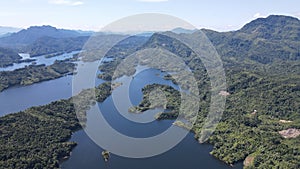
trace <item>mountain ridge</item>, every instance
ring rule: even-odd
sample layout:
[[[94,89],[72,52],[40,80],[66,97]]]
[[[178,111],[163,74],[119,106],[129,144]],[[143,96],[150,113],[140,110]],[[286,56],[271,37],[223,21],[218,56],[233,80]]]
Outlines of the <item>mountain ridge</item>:
[[[234,57],[240,60],[249,59],[255,61],[259,63],[265,64],[273,62],[277,60],[300,60],[300,21],[296,18],[291,17],[287,16],[272,15],[266,18],[260,18],[253,21],[247,24],[241,29],[237,31],[225,32],[218,32],[204,29],[202,30],[207,36],[211,41],[221,55],[225,58]],[[289,21],[283,21],[287,19]]]
[[[0,39],[0,44],[8,46],[22,45],[26,45],[32,43],[38,39],[44,37],[62,38],[66,38],[79,36],[82,35],[78,32],[73,30],[59,29],[56,28],[48,25],[43,25],[45,26],[32,26],[26,29],[23,29],[18,32],[14,33],[13,33],[9,36],[1,38]]]

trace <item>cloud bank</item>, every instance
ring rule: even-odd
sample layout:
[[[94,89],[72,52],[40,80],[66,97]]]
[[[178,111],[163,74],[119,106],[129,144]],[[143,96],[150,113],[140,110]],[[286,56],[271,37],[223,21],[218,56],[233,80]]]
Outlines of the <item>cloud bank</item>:
[[[70,0],[49,0],[48,2],[51,4],[61,5],[65,5],[74,6],[82,5],[85,3],[82,1],[76,0],[78,1]]]

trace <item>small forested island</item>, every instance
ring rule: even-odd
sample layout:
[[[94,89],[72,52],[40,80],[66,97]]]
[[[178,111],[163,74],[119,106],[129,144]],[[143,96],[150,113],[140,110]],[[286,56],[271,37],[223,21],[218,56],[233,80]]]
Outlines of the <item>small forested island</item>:
[[[48,66],[42,65],[34,65],[26,66],[25,68],[17,69],[13,71],[1,71],[0,74],[0,92],[10,87],[17,86],[29,85],[31,84],[58,78],[73,73],[75,69],[75,64],[70,62],[66,61],[55,61],[54,64]]]
[[[71,137],[72,133],[82,128],[76,115],[74,100],[76,104],[76,110],[83,113],[79,116],[82,123],[85,119],[85,113],[95,101],[103,101],[107,97],[111,94],[111,84],[108,82],[102,84],[94,89],[88,89],[84,90],[77,95],[65,100],[55,101],[47,105],[30,108],[24,111],[7,115],[0,118],[0,164],[1,168],[11,169],[22,168],[53,168],[51,169],[59,168],[60,161],[67,158],[70,154],[71,150],[76,146],[76,143],[68,141]],[[92,96],[92,92],[96,92],[96,100]]]
[[[128,112],[137,113],[141,113],[147,110],[152,109],[158,107],[163,107],[168,110],[172,110],[171,111],[158,113],[155,118],[158,120],[169,119],[175,119],[178,117],[180,106],[180,96],[181,98],[180,92],[169,86],[157,84],[151,84],[153,85],[149,85],[145,86],[142,90],[143,94],[143,99],[139,105],[135,107],[130,108]],[[148,100],[150,99],[149,95],[154,89],[159,89],[164,92],[165,98],[168,100],[165,104],[163,99],[158,97],[159,98],[153,98],[153,100]]]
[[[105,162],[107,162],[108,161],[110,156],[110,152],[106,150],[104,150],[104,152],[103,150],[101,154]]]

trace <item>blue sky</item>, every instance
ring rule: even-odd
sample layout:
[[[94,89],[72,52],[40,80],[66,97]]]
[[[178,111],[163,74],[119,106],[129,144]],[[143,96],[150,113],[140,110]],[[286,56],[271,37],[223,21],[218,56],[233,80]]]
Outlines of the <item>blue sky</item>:
[[[118,19],[135,14],[146,13],[159,13],[166,14],[178,17],[190,23],[198,28],[207,28],[220,31],[235,30],[240,28],[246,23],[258,17],[264,17],[271,14],[281,14],[294,16],[300,18],[300,0],[2,0],[0,7],[0,26],[9,26],[26,28],[32,25],[52,25],[61,28],[91,30],[98,30],[102,27]]]

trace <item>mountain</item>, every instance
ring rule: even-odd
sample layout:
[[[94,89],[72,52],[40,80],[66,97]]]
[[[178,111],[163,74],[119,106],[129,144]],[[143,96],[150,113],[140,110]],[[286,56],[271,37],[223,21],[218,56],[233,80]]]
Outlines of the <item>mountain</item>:
[[[60,52],[70,52],[78,50],[81,50],[83,46],[86,42],[90,36],[67,37],[65,38],[56,38],[50,37],[46,36],[48,37],[42,37],[38,39],[32,43],[23,48],[22,51],[26,53],[29,53],[31,57],[33,57],[48,54]]]
[[[192,29],[187,29],[179,27],[177,28],[175,28],[172,30],[171,31],[178,34],[183,33],[189,34],[195,32],[196,30],[197,29],[191,30]]]
[[[300,141],[299,136],[294,138],[287,138],[281,135],[282,132],[294,135],[293,131],[300,131],[300,92],[299,23],[298,19],[285,16],[272,16],[252,21],[239,30],[230,32],[218,32],[210,30],[202,30],[212,42],[222,59],[226,76],[227,90],[223,91],[212,90],[210,79],[201,61],[188,46],[177,40],[165,35],[171,33],[175,36],[187,38],[196,38],[202,32],[198,31],[188,34],[169,32],[165,34],[156,33],[149,37],[136,36],[125,40],[116,45],[108,52],[106,56],[116,58],[100,65],[101,78],[106,77],[110,80],[116,69],[125,57],[140,49],[153,48],[163,48],[179,56],[191,70],[199,88],[199,109],[196,120],[191,129],[195,135],[195,139],[202,142],[201,138],[212,131],[215,132],[208,138],[207,142],[213,145],[211,155],[231,165],[244,161],[244,168],[282,168],[287,169],[300,168]],[[67,156],[74,144],[69,145],[65,142],[67,137],[63,135],[63,139],[56,137],[58,141],[53,140],[51,136],[46,144],[40,144],[41,138],[48,138],[43,136],[44,132],[49,135],[49,126],[45,125],[45,117],[53,120],[56,113],[49,110],[58,110],[59,119],[54,127],[54,133],[60,133],[62,127],[67,130],[65,133],[75,130],[77,125],[74,114],[70,119],[68,115],[73,112],[73,107],[64,101],[59,104],[55,102],[45,106],[28,109],[30,116],[34,113],[33,120],[28,120],[28,116],[18,113],[8,115],[2,118],[0,124],[4,124],[0,132],[4,137],[0,137],[2,148],[0,161],[6,166],[13,168],[17,166],[44,168],[59,168],[57,159]],[[48,50],[47,46],[51,46],[49,52],[71,48],[67,44],[76,42],[78,37],[68,37],[64,38],[52,37],[40,37],[32,43],[31,50],[40,52]],[[173,106],[168,107],[170,111],[158,114],[160,120],[171,119],[179,115],[175,108],[182,105],[176,101],[181,100],[179,95],[170,96],[172,91],[167,88],[168,104]],[[211,116],[210,120],[206,118],[211,108],[218,105],[214,104],[212,94],[217,92],[216,101],[227,94],[225,108],[220,120]],[[28,128],[37,132],[26,134],[15,131],[16,126],[24,127],[24,119]],[[180,118],[173,124],[190,129],[190,126],[185,126],[185,122],[190,118],[183,112],[180,116],[188,118],[180,124]],[[206,120],[219,122],[218,126],[210,125],[204,131],[203,126]],[[99,39],[120,39],[117,35],[110,35]],[[139,105],[148,109],[150,104],[144,100]],[[175,82],[172,75],[177,73],[172,72],[172,74],[164,77]],[[28,145],[26,150],[28,153],[24,153],[24,139]],[[27,155],[37,153],[39,158],[33,158]],[[42,117],[38,124],[32,122],[40,117]],[[51,156],[51,152],[55,152],[55,157]],[[90,103],[83,102],[84,107]],[[165,92],[163,87],[158,89]],[[7,150],[14,150],[9,154]],[[142,99],[148,98],[146,94]],[[213,112],[214,115],[221,112]],[[61,141],[65,146],[61,147]],[[182,80],[187,81],[185,76]],[[49,114],[54,116],[48,118]],[[193,166],[197,168],[204,166]],[[92,50],[93,56],[97,59]],[[47,116],[42,115],[46,112]],[[37,128],[42,130],[33,130]]]
[[[0,38],[0,45],[5,46],[18,46],[18,45],[22,46],[32,43],[38,39],[42,37],[46,37],[59,38],[64,38],[80,36],[81,35],[79,32],[71,30],[59,29],[56,28],[51,26],[33,26],[26,29],[24,29],[16,33],[14,33],[7,37]]]
[[[300,146],[299,137],[287,139],[280,134],[282,131],[294,129],[300,130],[300,116],[299,112],[300,104],[300,57],[299,53],[300,45],[299,37],[300,23],[298,19],[287,16],[272,16],[255,20],[249,23],[239,30],[230,32],[218,32],[210,30],[202,30],[212,42],[219,54],[222,60],[226,77],[227,89],[228,95],[226,99],[226,106],[221,120],[213,134],[207,142],[213,144],[214,148],[210,153],[217,158],[229,164],[233,164],[245,160],[245,168],[269,168],[272,166],[279,168],[299,168],[300,153],[299,155]],[[200,109],[195,123],[192,129],[195,134],[195,138],[201,141],[202,134],[213,130],[213,126],[207,130],[203,132],[203,123],[206,119],[210,104],[211,99],[210,80],[204,66],[191,49],[183,43],[164,34],[155,33],[141,48],[163,48],[179,56],[191,70],[198,83],[200,100],[199,105]],[[167,113],[163,113],[158,116],[163,119],[174,118],[174,114]],[[201,32],[197,31],[190,35],[182,34],[176,34],[180,37],[196,37]],[[289,120],[289,122],[284,124],[285,120]]]
[[[0,37],[7,36],[11,33],[17,32],[21,30],[20,28],[10,27],[6,27],[0,26]]]
[[[80,33],[81,36],[90,36],[96,33],[95,31],[90,31],[78,30],[74,30],[79,33]]]
[[[251,34],[253,37],[258,38],[273,40],[286,40],[299,41],[300,39],[300,20],[296,18],[288,16],[275,15],[271,15],[266,18],[260,18],[253,21],[247,24],[240,30],[237,32],[242,33]]]
[[[278,60],[300,60],[300,21],[296,18],[285,16],[272,15],[266,18],[260,18],[253,21],[247,24],[241,29],[237,31],[229,32],[217,32],[209,30],[203,30],[214,45],[221,54],[225,59],[231,57],[235,58],[238,61],[246,61],[244,60],[254,61],[263,64],[271,63]]]

